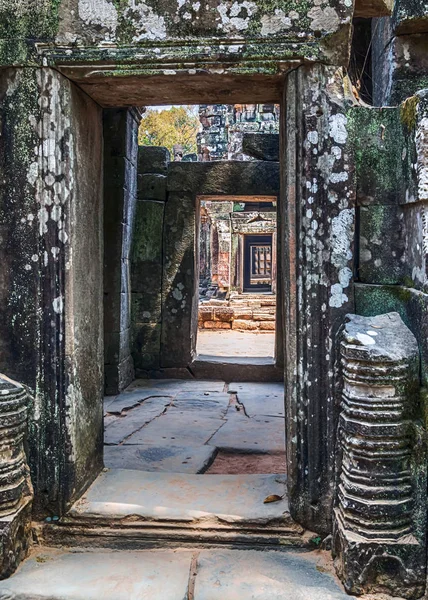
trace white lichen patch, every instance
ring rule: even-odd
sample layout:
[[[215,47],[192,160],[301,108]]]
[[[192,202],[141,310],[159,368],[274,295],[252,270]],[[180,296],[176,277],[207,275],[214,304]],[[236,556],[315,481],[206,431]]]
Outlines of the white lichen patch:
[[[428,200],[428,117],[423,117],[418,124],[416,136],[417,162],[418,186],[418,200]]]
[[[291,28],[292,24],[292,19],[283,10],[279,9],[275,9],[274,14],[268,15],[263,15],[261,19],[261,34],[264,36],[275,34]]]
[[[53,300],[52,304],[54,312],[58,314],[62,314],[64,305],[63,300],[63,296],[61,295],[59,296]]]
[[[130,20],[136,28],[137,32],[133,37],[133,42],[139,42],[145,40],[161,40],[166,38],[167,34],[165,20],[163,16],[155,13],[151,6],[147,5],[144,1],[139,2],[136,0],[129,0],[128,7],[124,12],[124,17]]]
[[[336,144],[345,144],[347,140],[348,134],[346,126],[347,124],[347,119],[345,115],[341,113],[330,116],[329,121],[329,133],[330,137],[332,137]],[[334,151],[337,152],[337,150]]]
[[[332,7],[328,6],[324,8],[321,6],[314,6],[308,13],[308,17],[312,19],[310,27],[313,31],[320,31],[324,32],[329,33],[336,31],[339,27],[340,23],[340,19],[336,11]]]
[[[230,6],[222,3],[217,6],[217,11],[220,17],[221,22],[217,26],[218,29],[228,33],[232,33],[245,31],[249,26],[251,16],[257,12],[257,3],[247,0],[240,1],[236,0]]]
[[[106,0],[79,0],[78,5],[78,13],[80,18],[86,25],[99,25],[109,30],[111,37],[115,36],[118,23],[118,15],[117,10],[112,1]]]

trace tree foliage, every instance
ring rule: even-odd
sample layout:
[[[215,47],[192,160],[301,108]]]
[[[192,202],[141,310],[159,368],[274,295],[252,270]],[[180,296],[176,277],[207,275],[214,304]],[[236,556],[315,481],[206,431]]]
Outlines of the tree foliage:
[[[200,124],[198,116],[192,106],[174,106],[169,109],[158,111],[150,108],[143,116],[139,129],[139,145],[164,146],[171,152],[174,145],[179,143],[183,148],[184,154],[193,153],[197,151],[196,138]]]

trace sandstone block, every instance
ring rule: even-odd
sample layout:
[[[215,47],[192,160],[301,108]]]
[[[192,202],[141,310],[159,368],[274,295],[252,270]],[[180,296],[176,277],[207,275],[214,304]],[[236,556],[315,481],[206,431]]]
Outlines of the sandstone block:
[[[257,330],[259,325],[258,323],[251,320],[241,320],[239,319],[234,321],[232,325],[232,329],[247,330]]]
[[[265,330],[274,331],[275,329],[275,322],[273,321],[261,321],[260,324],[260,330]]]
[[[224,322],[218,321],[208,321],[204,322],[204,328],[207,329],[231,329],[231,323]]]

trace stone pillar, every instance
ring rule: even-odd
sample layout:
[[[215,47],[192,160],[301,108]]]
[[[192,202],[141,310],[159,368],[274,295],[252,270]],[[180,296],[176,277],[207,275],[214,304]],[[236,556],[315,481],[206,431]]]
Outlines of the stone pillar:
[[[24,438],[27,432],[27,420],[29,397],[24,387],[0,374],[0,420],[1,424],[0,435],[0,579],[10,576],[19,564],[27,555],[31,540],[31,509],[33,493],[27,461],[24,449]]]
[[[342,393],[337,443],[338,453],[337,490],[333,534],[333,550],[337,571],[349,594],[384,593],[407,598],[419,598],[424,594],[426,574],[426,450],[423,430],[417,420],[419,416],[419,353],[416,339],[402,321],[397,312],[371,317],[352,315],[347,317],[341,341],[341,381]]]
[[[163,234],[166,193],[167,170],[170,159],[170,153],[166,148],[158,147],[141,146],[138,151],[138,171],[137,200],[131,257],[132,321],[132,352],[136,376],[142,376],[144,371],[150,369],[160,369],[162,314]]]
[[[335,349],[333,341],[346,313],[353,312],[353,292],[354,182],[347,128],[347,111],[351,103],[345,92],[346,87],[342,71],[320,65],[300,67],[288,74],[282,111],[281,151],[283,155],[279,223],[279,243],[284,249],[281,264],[284,286],[284,319],[284,338],[288,474],[288,487],[291,515],[308,529],[324,534],[330,533],[333,497],[335,418],[335,382],[334,377]]]
[[[104,336],[105,390],[106,394],[115,394],[123,390],[134,379],[134,366],[131,354],[131,301],[130,260],[131,242],[133,230],[137,188],[137,166],[139,114],[135,111],[127,109],[108,109],[103,112],[104,136]]]
[[[34,409],[30,418],[29,458],[34,488],[35,512],[42,517],[60,515],[92,481],[102,468],[102,345],[102,132],[101,109],[86,94],[55,70],[24,68],[3,70],[0,75],[0,254],[3,267],[0,289],[0,360],[2,367],[15,379],[28,386],[34,394]]]

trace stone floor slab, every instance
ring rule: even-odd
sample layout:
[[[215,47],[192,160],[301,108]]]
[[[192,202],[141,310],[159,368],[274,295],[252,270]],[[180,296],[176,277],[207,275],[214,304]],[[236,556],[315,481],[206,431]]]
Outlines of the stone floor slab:
[[[105,419],[105,426],[106,424],[104,439],[105,444],[120,444],[130,436],[161,415],[171,402],[171,397],[162,397],[154,398],[150,397],[141,404],[125,412],[120,416],[112,416]]]
[[[109,414],[120,414],[124,411],[134,408],[152,398],[169,398],[170,400],[173,398],[173,394],[167,393],[155,388],[150,388],[144,389],[136,389],[128,392],[124,392],[115,397],[106,406],[105,412]]]
[[[230,383],[228,389],[229,393],[255,393],[255,392],[266,395],[284,395],[284,383],[280,382],[234,382],[236,381]]]
[[[104,449],[104,463],[106,467],[111,468],[132,469],[150,472],[191,473],[195,474],[202,473],[209,467],[214,459],[216,452],[215,448],[207,445],[199,447],[172,447],[143,445],[133,446],[128,445],[126,446],[106,446]]]
[[[194,380],[166,379],[161,379],[157,380],[153,379],[136,379],[127,389],[128,392],[137,388],[153,388],[169,393],[174,391],[179,392],[189,391],[200,392],[223,392],[225,386],[225,382],[220,380],[215,380],[205,381],[193,379]]]
[[[268,551],[206,550],[198,556],[194,600],[353,600],[342,589],[333,577],[302,553]]]
[[[239,392],[237,395],[238,402],[244,406],[245,413],[250,417],[264,416],[275,417],[285,417],[284,393],[278,394],[266,394],[256,391],[253,392]]]
[[[227,417],[227,421],[215,434],[208,443],[220,449],[231,452],[276,453],[285,453],[285,419],[276,417],[256,417],[250,418],[244,415],[242,411],[238,412],[229,411]]]
[[[265,523],[276,519],[283,520],[288,512],[288,503],[285,497],[279,502],[264,504],[264,499],[271,494],[283,495],[285,491],[285,476],[269,475],[197,475],[162,473],[150,473],[132,470],[111,469],[103,472],[85,494],[72,508],[69,515],[73,517],[120,519],[130,515],[136,515],[148,520],[177,521],[188,523],[204,522],[204,526],[221,521],[229,524],[250,522],[255,523]]]
[[[126,445],[137,445],[141,444],[167,447],[172,446],[187,447],[194,446],[199,447],[207,443],[216,432],[226,422],[219,417],[200,415],[196,412],[180,411],[171,407],[167,412],[148,424],[125,441]]]
[[[19,600],[146,600],[188,600],[188,580],[192,554],[186,551],[141,551],[67,552],[48,549],[34,555],[24,563],[12,577],[0,583],[0,598]]]

